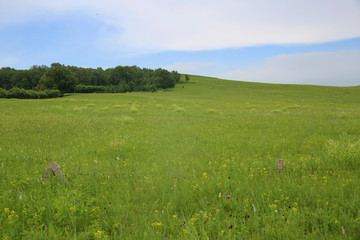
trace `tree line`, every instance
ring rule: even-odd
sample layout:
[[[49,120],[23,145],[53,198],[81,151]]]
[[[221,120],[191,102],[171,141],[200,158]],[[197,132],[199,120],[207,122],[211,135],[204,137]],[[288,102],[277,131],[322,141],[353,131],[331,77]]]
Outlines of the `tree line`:
[[[103,69],[101,68],[84,68],[73,66],[68,66],[58,63],[52,63],[50,67],[43,65],[39,66],[35,65],[26,70],[18,70],[8,67],[0,68],[0,97],[16,97],[16,93],[20,93],[20,98],[45,98],[47,93],[51,97],[68,93],[82,93],[101,92],[120,93],[138,91],[155,91],[159,89],[164,89],[173,88],[180,80],[180,74],[176,71],[169,71],[161,68],[155,69],[140,68],[136,66],[118,66],[114,68]],[[54,94],[57,90],[58,94]]]

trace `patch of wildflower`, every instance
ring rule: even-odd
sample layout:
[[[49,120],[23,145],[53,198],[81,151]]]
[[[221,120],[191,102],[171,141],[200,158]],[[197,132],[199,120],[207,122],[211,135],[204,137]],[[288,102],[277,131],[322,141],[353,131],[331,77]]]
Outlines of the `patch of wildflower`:
[[[18,218],[18,215],[16,215],[14,210],[9,211],[11,210],[8,208],[4,208],[5,217],[7,218],[8,223],[12,225]]]
[[[105,232],[106,231],[97,230],[99,231],[94,232],[94,235],[95,239],[104,239],[108,238],[108,237]]]
[[[152,226],[162,226],[162,222],[161,221],[159,222],[155,222],[150,225]]]

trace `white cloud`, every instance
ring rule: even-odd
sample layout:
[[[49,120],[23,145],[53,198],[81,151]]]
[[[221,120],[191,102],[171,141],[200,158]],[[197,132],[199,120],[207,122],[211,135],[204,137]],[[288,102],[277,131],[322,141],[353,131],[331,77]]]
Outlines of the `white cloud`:
[[[117,29],[113,33],[99,32],[99,42],[106,42],[114,48],[125,49],[135,52],[171,50],[195,50],[216,49],[264,44],[312,43],[360,37],[360,6],[358,0],[296,0],[292,1],[284,0],[271,1],[265,0],[226,0],[222,1],[214,0],[184,0],[180,1],[172,0],[126,0],[120,1],[114,0],[92,1],[55,0],[51,1],[41,0],[5,0],[0,2],[0,28],[8,25],[39,19],[63,16],[71,12],[80,11],[94,17],[112,29]]]
[[[307,84],[338,86],[351,86],[360,85],[360,69],[359,65],[360,61],[360,50],[354,50],[352,51],[326,52],[317,52],[276,56],[270,58],[263,63],[257,66],[253,66],[246,70],[236,70],[217,75],[217,77],[228,79],[246,81],[273,83]]]
[[[47,19],[56,17],[62,14],[73,11],[79,9],[81,5],[81,1],[77,1],[77,5],[72,1],[66,0],[62,1],[56,0],[53,1],[35,0],[30,1],[26,0],[2,0],[0,3],[0,28],[11,26],[28,22],[34,20],[42,20],[46,21]]]

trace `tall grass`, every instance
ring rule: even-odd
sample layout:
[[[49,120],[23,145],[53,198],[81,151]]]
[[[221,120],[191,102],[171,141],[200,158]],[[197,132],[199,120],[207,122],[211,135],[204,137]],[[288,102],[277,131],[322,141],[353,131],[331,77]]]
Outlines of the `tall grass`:
[[[190,79],[194,84],[179,85],[175,90],[153,93],[111,94],[75,94],[60,99],[32,100],[0,99],[0,238],[5,239],[237,239],[317,239],[359,238],[360,219],[359,170],[360,102],[358,88],[344,88],[261,84],[229,81],[194,76]],[[52,161],[57,161],[69,182],[68,186],[55,177],[48,179],[41,178]],[[275,168],[278,158],[284,159],[284,171],[281,175]]]

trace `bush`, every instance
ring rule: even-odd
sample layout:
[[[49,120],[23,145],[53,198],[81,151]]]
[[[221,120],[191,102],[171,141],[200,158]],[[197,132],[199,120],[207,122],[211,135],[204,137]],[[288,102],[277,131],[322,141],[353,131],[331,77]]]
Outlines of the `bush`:
[[[45,93],[45,98],[53,98],[62,97],[63,95],[60,90],[46,90],[44,91]]]
[[[0,98],[6,98],[7,96],[7,92],[9,92],[5,89],[0,88]]]
[[[122,93],[129,92],[130,90],[129,86],[126,84],[120,84],[118,85],[112,85],[106,86],[106,88],[105,92],[110,93]]]
[[[38,98],[38,96],[37,91],[31,90],[25,90],[26,94],[26,98],[30,99],[34,99]]]
[[[10,89],[7,94],[7,97],[10,98],[18,98],[22,99],[31,98],[30,94],[24,89],[16,88],[17,87]]]
[[[29,99],[35,99],[52,98],[61,97],[62,95],[60,91],[61,90],[49,90],[41,91],[27,90],[19,88],[13,88],[8,91],[4,89],[0,89],[0,98],[10,98]]]

